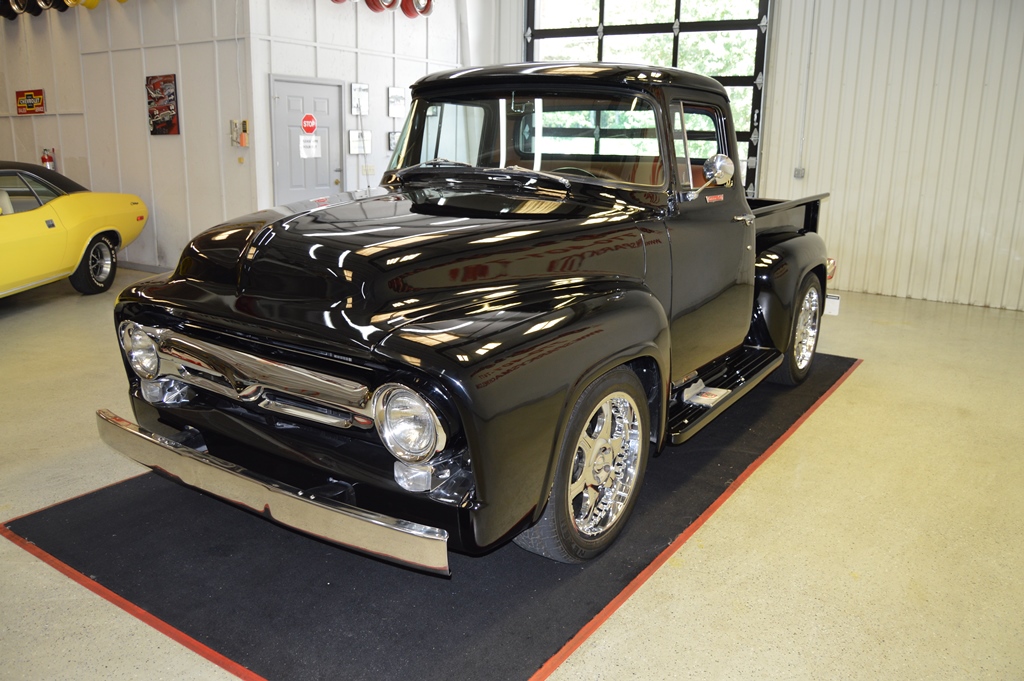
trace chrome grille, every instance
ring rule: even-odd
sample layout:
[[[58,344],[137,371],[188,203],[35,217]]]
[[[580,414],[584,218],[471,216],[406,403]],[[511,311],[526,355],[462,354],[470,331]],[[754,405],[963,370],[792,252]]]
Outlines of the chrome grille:
[[[157,343],[160,358],[159,377],[171,377],[198,388],[206,390],[242,403],[250,404],[273,412],[322,424],[345,428],[353,426],[366,429],[373,427],[371,393],[368,387],[357,382],[256,356],[248,353],[188,337],[171,330],[148,327],[142,327]]]

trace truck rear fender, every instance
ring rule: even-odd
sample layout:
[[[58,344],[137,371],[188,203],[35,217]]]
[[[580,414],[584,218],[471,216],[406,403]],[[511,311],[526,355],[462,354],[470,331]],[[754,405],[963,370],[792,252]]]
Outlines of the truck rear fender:
[[[789,341],[797,293],[800,285],[808,273],[814,273],[819,279],[824,294],[826,287],[825,265],[826,251],[824,241],[815,233],[795,233],[785,239],[772,239],[772,244],[759,251],[755,263],[755,308],[753,312],[749,342],[771,347],[784,351]]]

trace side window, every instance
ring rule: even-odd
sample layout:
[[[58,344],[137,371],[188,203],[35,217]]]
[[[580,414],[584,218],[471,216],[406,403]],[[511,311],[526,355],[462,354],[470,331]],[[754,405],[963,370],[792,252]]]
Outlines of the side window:
[[[711,155],[728,153],[725,142],[724,120],[720,112],[709,106],[688,104],[677,101],[672,107],[673,131],[678,175],[682,182],[695,186],[704,185],[703,172],[703,164]]]
[[[39,207],[40,203],[33,192],[18,173],[1,173],[0,178],[0,216],[28,211]]]
[[[30,188],[35,194],[37,199],[43,204],[50,202],[59,195],[52,187],[32,177],[23,176],[23,178]]]
[[[486,114],[483,108],[452,103],[431,104],[426,112],[424,135],[419,162],[423,162],[438,158],[476,165],[478,158]]]
[[[720,134],[718,123],[719,117],[713,109],[685,106],[684,123],[686,130],[691,162],[698,159],[702,162],[713,155],[726,152],[720,142],[724,135]]]

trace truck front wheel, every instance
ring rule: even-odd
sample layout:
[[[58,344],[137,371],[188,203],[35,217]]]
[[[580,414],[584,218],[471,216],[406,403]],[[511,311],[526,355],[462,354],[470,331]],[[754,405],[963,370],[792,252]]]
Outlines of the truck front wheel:
[[[805,277],[800,287],[793,312],[793,324],[783,363],[770,377],[771,382],[786,385],[797,385],[805,380],[809,372],[815,355],[822,312],[823,300],[820,282],[815,274],[811,273]]]
[[[584,391],[573,410],[559,455],[552,492],[543,515],[537,524],[518,535],[514,541],[525,549],[560,562],[577,563],[593,558],[610,546],[621,531],[634,506],[642,482],[650,447],[649,410],[644,391],[635,374],[626,368],[620,366],[597,379]]]

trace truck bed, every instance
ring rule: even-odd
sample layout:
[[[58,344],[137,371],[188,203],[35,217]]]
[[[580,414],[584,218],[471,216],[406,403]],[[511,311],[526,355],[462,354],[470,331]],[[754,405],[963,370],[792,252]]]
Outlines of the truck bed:
[[[755,228],[758,233],[778,230],[787,231],[817,232],[820,207],[821,201],[830,195],[824,193],[794,200],[781,200],[761,198],[749,198],[748,203],[755,217]]]

